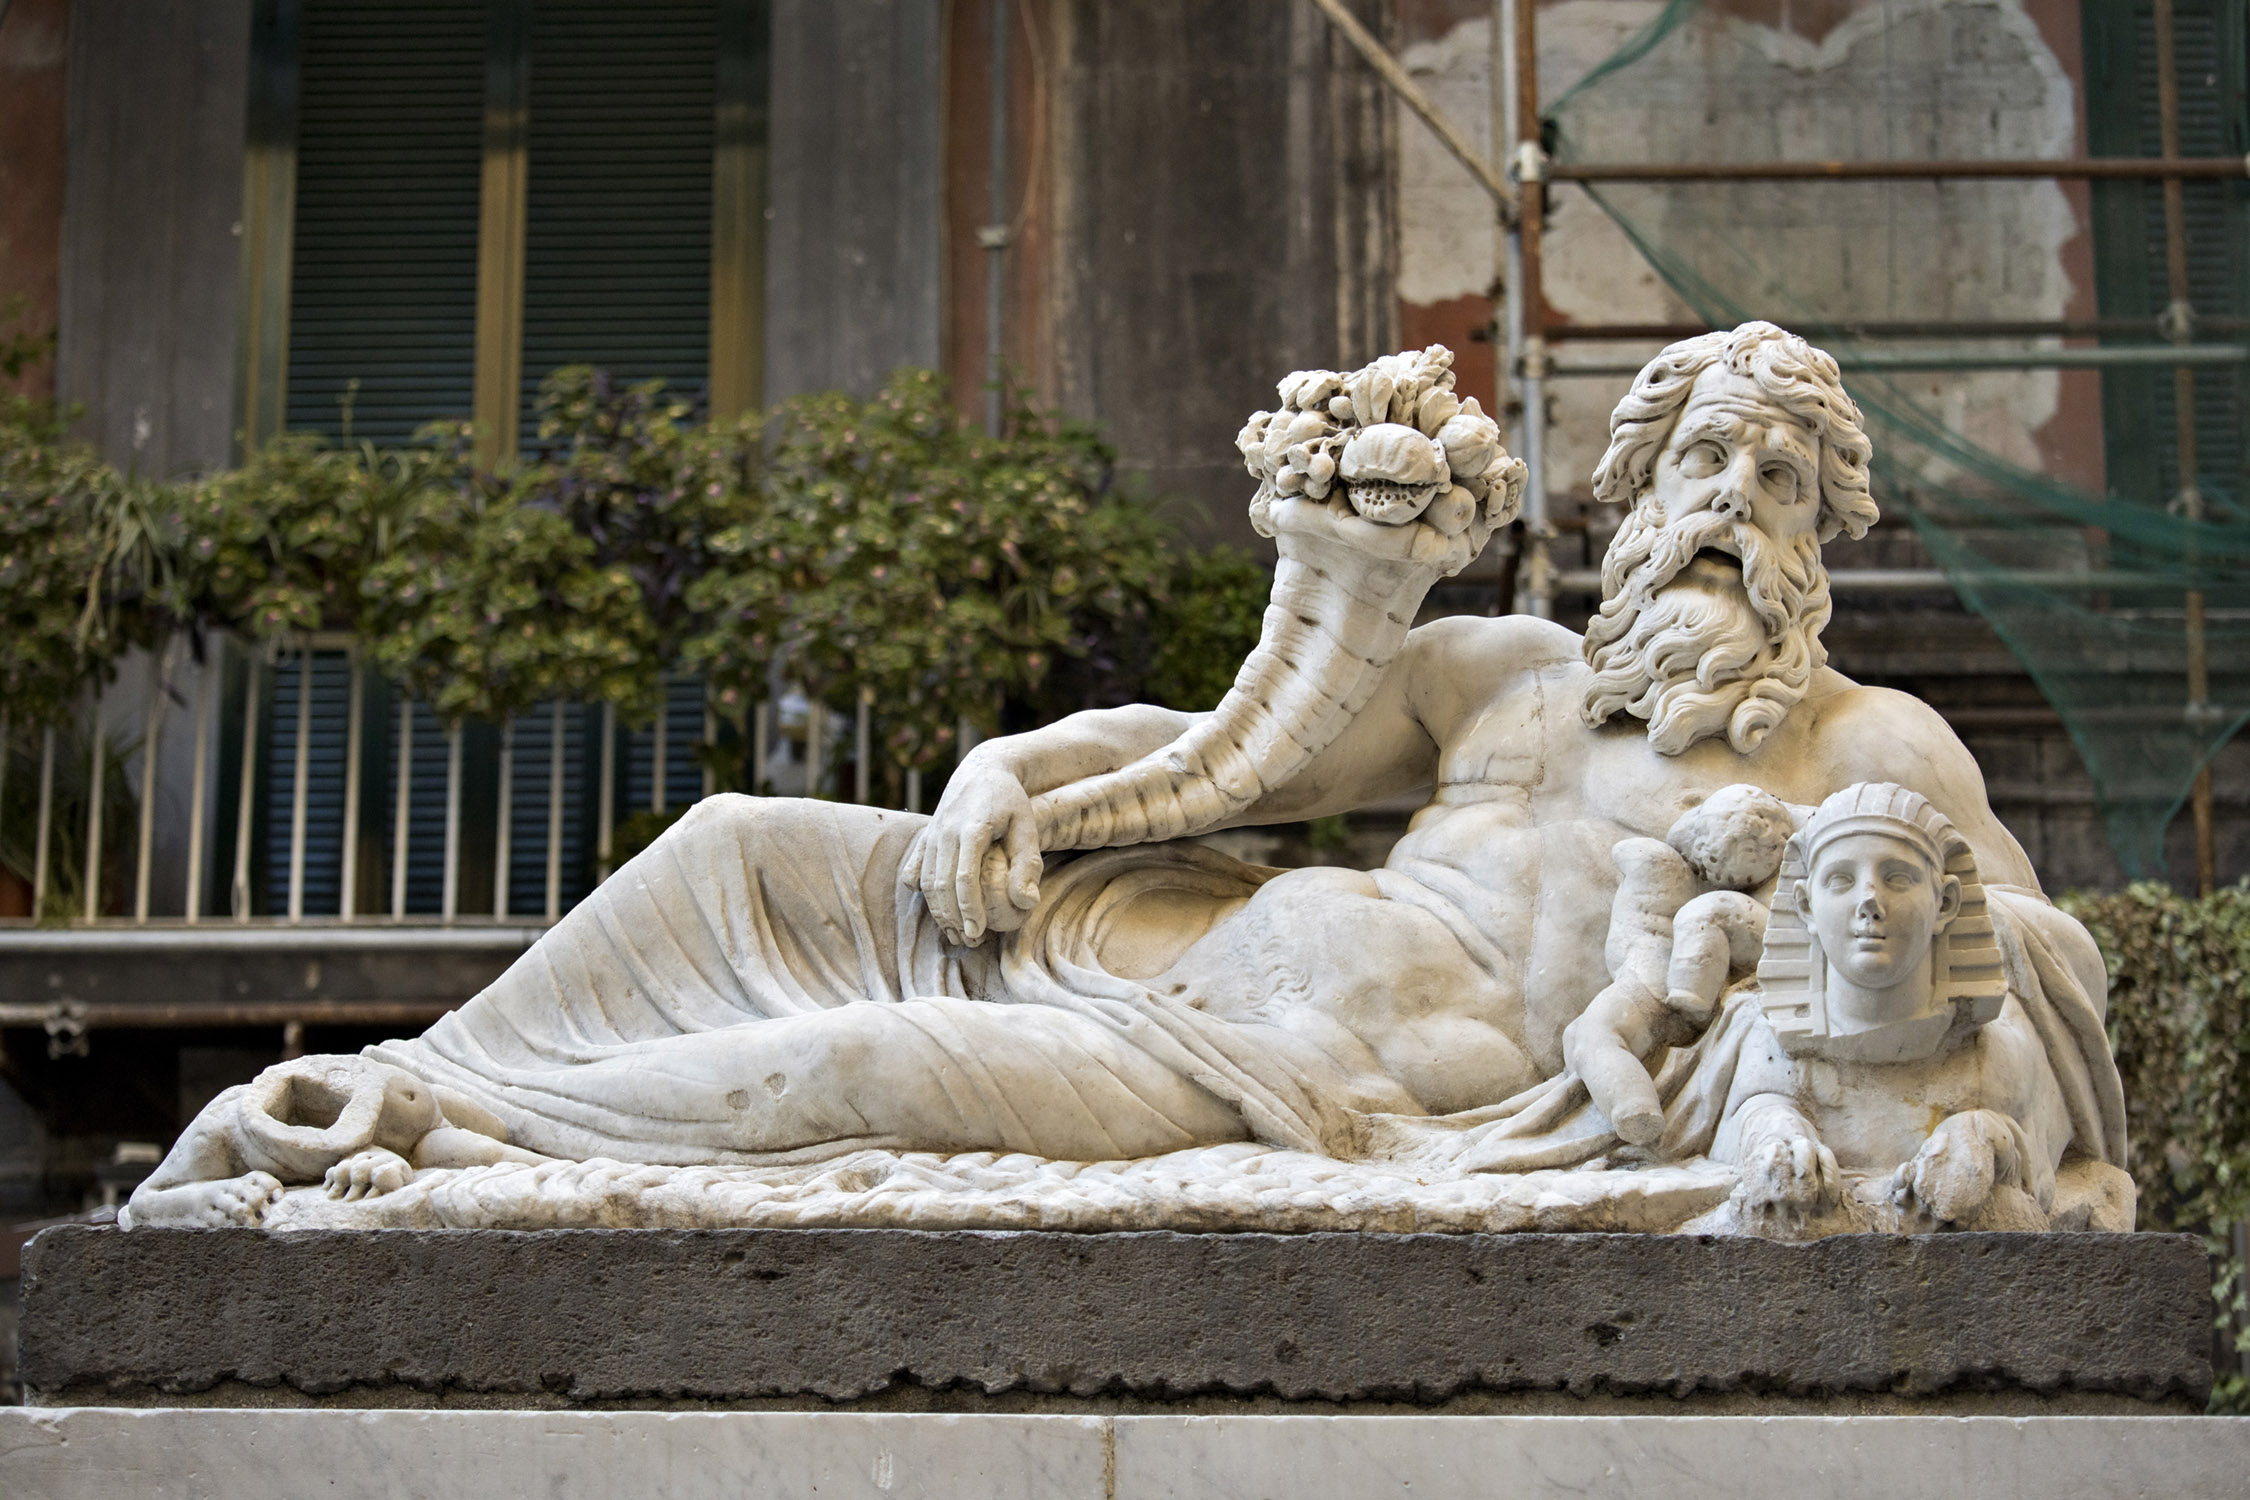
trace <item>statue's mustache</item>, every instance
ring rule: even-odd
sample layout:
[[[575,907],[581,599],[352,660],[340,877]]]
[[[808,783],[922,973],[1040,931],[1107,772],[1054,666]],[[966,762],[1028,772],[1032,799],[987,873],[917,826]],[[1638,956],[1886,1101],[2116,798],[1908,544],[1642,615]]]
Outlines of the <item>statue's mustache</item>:
[[[1648,599],[1677,579],[1700,554],[1708,549],[1730,555],[1740,563],[1745,595],[1770,637],[1777,636],[1796,620],[1810,583],[1792,550],[1775,542],[1762,528],[1729,512],[1705,509],[1674,518],[1615,549],[1604,572],[1607,600]]]

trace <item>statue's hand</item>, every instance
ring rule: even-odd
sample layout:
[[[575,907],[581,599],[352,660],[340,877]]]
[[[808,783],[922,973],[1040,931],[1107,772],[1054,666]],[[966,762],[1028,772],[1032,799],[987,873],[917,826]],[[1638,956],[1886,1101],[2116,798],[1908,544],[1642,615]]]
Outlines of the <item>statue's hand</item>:
[[[1038,829],[1030,797],[1014,774],[989,758],[972,754],[951,778],[941,802],[901,867],[901,883],[920,890],[942,932],[953,943],[977,944],[991,931],[1014,931],[1037,902],[1042,865]]]
[[[324,1176],[326,1195],[349,1202],[388,1194],[404,1186],[413,1176],[413,1168],[403,1157],[389,1150],[378,1147],[360,1151],[331,1167]]]
[[[1990,1198],[1997,1183],[2021,1176],[2009,1122],[1989,1110],[1974,1110],[1946,1117],[1934,1130],[1913,1159],[1899,1167],[1893,1177],[1892,1198],[1900,1207],[1919,1212],[1940,1223],[1963,1223],[1974,1217]]]
[[[1787,1231],[1834,1205],[1841,1194],[1841,1173],[1832,1151],[1819,1139],[1810,1122],[1794,1106],[1772,1098],[1753,1102],[1743,1128],[1740,1196],[1752,1224]]]

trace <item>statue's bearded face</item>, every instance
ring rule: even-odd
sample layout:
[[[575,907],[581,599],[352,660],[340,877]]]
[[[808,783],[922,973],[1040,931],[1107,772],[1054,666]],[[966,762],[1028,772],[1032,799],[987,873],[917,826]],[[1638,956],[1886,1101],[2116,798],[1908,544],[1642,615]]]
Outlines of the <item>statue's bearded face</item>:
[[[1604,559],[1604,603],[1586,631],[1586,655],[1594,674],[1585,705],[1586,718],[1598,724],[1621,712],[1647,721],[1651,746],[1668,756],[1721,732],[1741,754],[1754,750],[1802,697],[1826,656],[1818,638],[1830,615],[1828,579],[1820,558],[1820,437],[1763,392],[1756,381],[1715,364],[1698,377],[1649,477]]]

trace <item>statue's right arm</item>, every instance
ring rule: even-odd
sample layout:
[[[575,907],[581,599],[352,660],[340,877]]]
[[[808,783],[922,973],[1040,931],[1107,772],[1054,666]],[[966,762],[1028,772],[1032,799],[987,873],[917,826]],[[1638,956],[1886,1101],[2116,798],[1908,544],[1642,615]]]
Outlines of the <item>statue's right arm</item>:
[[[1118,769],[1176,740],[1199,716],[1151,704],[1081,712],[1036,730],[986,741],[968,754],[950,778],[936,810],[901,869],[902,883],[921,891],[936,922],[951,941],[977,943],[988,930],[1013,930],[1037,901],[1041,859],[1032,798],[1055,787]],[[1008,874],[1003,889],[987,886],[985,853],[995,847],[1006,853]]]
[[[951,940],[975,943],[989,930],[1013,930],[1036,904],[1042,862],[1032,799],[1054,788],[1120,769],[1176,740],[1202,716],[1146,704],[1076,714],[1038,730],[988,741],[964,759],[902,872],[902,882],[921,891],[934,917]],[[1553,655],[1575,656],[1576,639],[1547,622],[1511,617],[1442,620],[1415,630],[1362,709],[1340,735],[1293,776],[1222,827],[1292,822],[1355,809],[1433,783],[1440,744],[1454,722],[1486,701],[1506,677]],[[986,878],[986,851],[996,848],[1006,855],[1005,883]]]

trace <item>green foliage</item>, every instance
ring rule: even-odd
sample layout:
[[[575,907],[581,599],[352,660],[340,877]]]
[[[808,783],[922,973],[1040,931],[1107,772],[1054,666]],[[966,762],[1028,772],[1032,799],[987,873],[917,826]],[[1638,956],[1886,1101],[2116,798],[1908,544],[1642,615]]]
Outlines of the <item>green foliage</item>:
[[[379,453],[371,447],[333,448],[315,434],[293,434],[274,439],[249,455],[242,466],[185,488],[180,523],[184,538],[178,611],[263,641],[281,641],[318,629],[352,629],[359,624],[361,576],[398,533],[403,517],[435,489],[445,489],[465,478],[463,468],[441,449]]]
[[[73,712],[88,685],[107,679],[119,645],[114,633],[103,630],[101,580],[111,551],[115,516],[128,490],[119,476],[84,447],[67,440],[54,416],[18,401],[0,412],[0,697],[16,730],[59,723]]]
[[[2136,883],[2116,894],[2069,893],[2057,903],[2087,926],[2104,953],[2110,980],[2109,1036],[2125,1083],[2131,1168],[2138,1185],[2140,1227],[2206,1234],[2224,1268],[2219,1287],[2222,1317],[2236,1330],[2250,1329],[2242,1262],[2231,1239],[2232,1226],[2250,1216],[2250,1008],[2250,883],[2194,898],[2155,883]],[[2250,1384],[2237,1374],[2222,1377],[2214,1404],[2227,1410],[2250,1411]]]
[[[57,344],[54,332],[34,333],[22,326],[28,299],[19,295],[0,301],[0,379],[15,381],[50,355]]]
[[[622,387],[590,367],[559,369],[541,388],[537,454],[494,475],[477,471],[465,423],[434,424],[403,450],[334,444],[305,433],[272,440],[229,471],[171,485],[127,479],[63,436],[54,414],[15,400],[0,415],[0,684],[20,727],[62,721],[129,645],[214,627],[280,645],[319,629],[356,632],[375,669],[451,720],[501,721],[553,699],[616,703],[630,723],[655,711],[668,667],[700,672],[730,717],[766,696],[776,668],[838,710],[872,692],[887,762],[927,770],[949,755],[960,720],[995,732],[1005,705],[1012,723],[1143,697],[1197,710],[1215,704],[1258,635],[1269,574],[1244,551],[1177,551],[1156,505],[1116,491],[1113,452],[1090,430],[1016,407],[1001,438],[967,429],[932,371],[902,370],[868,402],[834,394],[799,397],[774,414],[709,425],[655,381]]]
[[[670,661],[694,628],[687,597],[690,585],[712,567],[712,539],[763,509],[757,490],[761,419],[706,425],[695,422],[693,406],[652,381],[619,388],[605,373],[583,365],[557,370],[543,384],[539,403],[542,462],[523,476],[522,487],[553,507],[589,545],[597,568],[623,571],[640,594],[658,657]]]
[[[834,393],[796,398],[781,409],[759,509],[713,537],[714,566],[688,593],[705,624],[683,653],[728,705],[760,695],[776,660],[818,700],[848,710],[863,687],[874,694],[890,760],[925,768],[949,751],[961,718],[992,732],[1003,698],[1031,698],[1044,686],[1059,657],[1086,655],[1095,639],[1145,619],[1171,568],[1162,526],[1150,508],[1111,493],[1113,454],[1087,429],[1016,410],[1007,436],[995,439],[965,429],[933,371],[903,370],[866,403]]]
[[[397,522],[397,540],[362,576],[360,632],[372,666],[453,723],[472,717],[499,724],[553,699],[614,702],[631,711],[653,703],[655,662],[648,612],[627,570],[598,563],[595,546],[560,513],[543,505],[531,474],[508,482],[466,475],[458,487],[420,490]]]
[[[1171,707],[1197,712],[1216,706],[1234,680],[1235,673],[1258,640],[1272,583],[1271,571],[1241,548],[1223,546],[1178,554],[1152,627],[1155,648],[1148,674],[1148,696]]]

